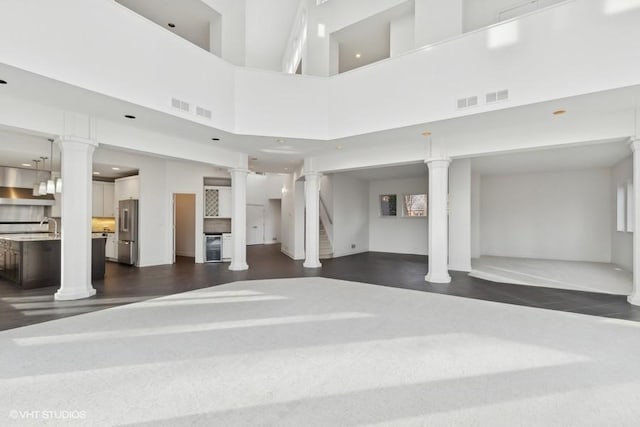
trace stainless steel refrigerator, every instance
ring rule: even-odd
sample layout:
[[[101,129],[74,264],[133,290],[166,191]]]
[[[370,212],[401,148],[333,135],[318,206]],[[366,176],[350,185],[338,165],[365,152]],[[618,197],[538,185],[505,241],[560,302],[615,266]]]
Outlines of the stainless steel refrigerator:
[[[123,200],[119,201],[118,249],[118,259],[119,263],[130,265],[136,265],[138,260],[138,200]]]

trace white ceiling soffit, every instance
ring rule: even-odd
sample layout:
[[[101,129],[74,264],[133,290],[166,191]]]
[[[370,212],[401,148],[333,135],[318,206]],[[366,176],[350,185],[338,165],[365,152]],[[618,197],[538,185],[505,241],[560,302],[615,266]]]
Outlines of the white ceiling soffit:
[[[472,160],[472,171],[484,175],[497,175],[542,172],[551,172],[573,170],[608,168],[613,166],[631,155],[628,139],[614,140],[576,146],[535,150],[530,150],[507,154],[495,155],[479,157]]]
[[[360,179],[369,181],[378,180],[406,179],[415,178],[422,178],[426,179],[427,173],[427,168],[425,163],[415,163],[413,164],[400,165],[387,167],[362,169],[345,172],[344,173],[350,176]]]
[[[172,32],[200,47],[205,50],[209,51],[210,39],[210,24],[219,14],[200,0],[116,0],[117,2]],[[172,29],[169,24],[176,25]]]

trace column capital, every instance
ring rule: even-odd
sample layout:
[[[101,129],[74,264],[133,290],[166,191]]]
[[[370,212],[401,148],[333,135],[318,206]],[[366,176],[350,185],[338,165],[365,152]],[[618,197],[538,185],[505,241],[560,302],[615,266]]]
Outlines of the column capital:
[[[92,139],[75,136],[67,135],[61,135],[56,138],[54,142],[62,148],[66,145],[73,144],[82,146],[83,145],[89,146],[94,148],[99,146],[99,142]]]
[[[248,175],[250,172],[250,170],[245,168],[230,168],[228,169],[229,173],[242,173]]]
[[[429,158],[424,161],[426,165],[430,168],[435,167],[447,167],[450,165],[451,161],[452,160],[448,157],[436,157],[432,158]]]
[[[632,137],[630,137],[629,140],[629,144],[632,151],[635,152],[637,151],[640,152],[640,138]]]
[[[305,172],[304,175],[306,180],[306,177],[313,178],[320,178],[322,177],[322,173],[318,172],[313,172],[314,171],[310,172]]]

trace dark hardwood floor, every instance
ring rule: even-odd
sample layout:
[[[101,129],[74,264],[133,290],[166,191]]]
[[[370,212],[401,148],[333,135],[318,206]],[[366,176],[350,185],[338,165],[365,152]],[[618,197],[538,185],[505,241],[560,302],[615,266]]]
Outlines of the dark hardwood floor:
[[[453,272],[451,284],[442,285],[426,283],[423,278],[427,271],[426,257],[420,256],[369,252],[351,256],[322,261],[322,269],[312,270],[303,268],[302,261],[293,261],[281,253],[279,245],[248,246],[247,255],[250,270],[242,272],[230,272],[227,264],[195,264],[191,258],[179,258],[175,265],[139,268],[108,263],[104,280],[93,282],[98,294],[90,299],[75,301],[53,301],[54,287],[26,290],[21,290],[9,282],[0,281],[0,330],[4,330],[135,302],[166,295],[242,280],[250,280],[318,276],[421,291],[548,309],[636,321],[640,322],[640,308],[627,304],[626,297],[602,294],[494,283],[470,277],[466,274]]]

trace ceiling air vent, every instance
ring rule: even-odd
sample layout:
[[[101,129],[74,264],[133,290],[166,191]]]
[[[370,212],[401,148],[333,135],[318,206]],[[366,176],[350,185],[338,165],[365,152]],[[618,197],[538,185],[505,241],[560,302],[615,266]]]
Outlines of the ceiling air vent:
[[[478,97],[476,96],[470,96],[472,97],[465,98],[461,98],[457,100],[457,108],[459,109],[463,109],[473,107],[478,105]]]
[[[184,112],[190,112],[190,104],[187,102],[180,100],[176,98],[172,98],[171,103],[172,107],[176,109],[180,110]]]
[[[209,110],[199,106],[197,106],[196,109],[196,113],[197,115],[205,118],[210,119],[212,118],[212,112]]]
[[[504,101],[509,99],[509,91],[507,90],[500,90],[500,91],[488,93],[486,95],[486,103],[489,104],[494,103],[500,101]]]

